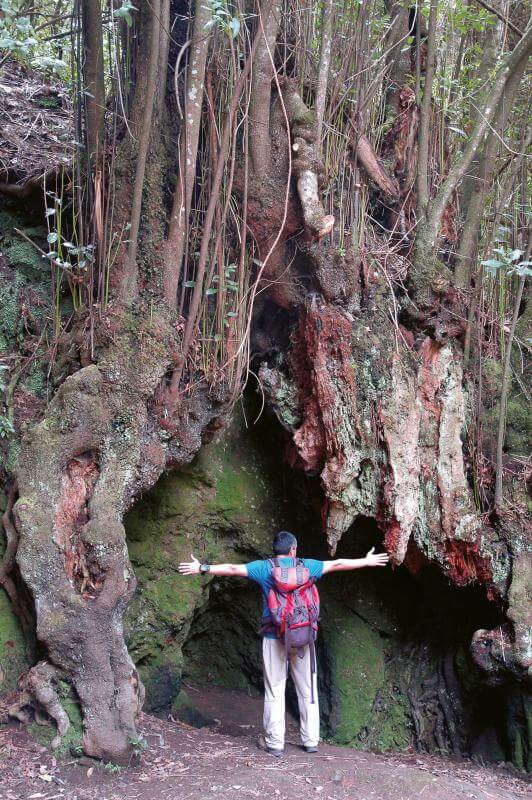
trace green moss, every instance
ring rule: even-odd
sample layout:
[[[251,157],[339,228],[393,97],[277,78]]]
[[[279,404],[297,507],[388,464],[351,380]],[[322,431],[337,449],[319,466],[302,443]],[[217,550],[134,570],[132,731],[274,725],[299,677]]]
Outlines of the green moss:
[[[371,627],[355,614],[348,615],[335,603],[328,599],[325,609],[324,622],[322,627],[328,662],[328,678],[332,703],[329,719],[329,726],[333,741],[358,747],[367,736],[366,728],[370,724],[374,703],[378,692],[384,684],[385,679],[383,643],[380,637]]]
[[[168,705],[178,692],[183,659],[182,650],[193,621],[199,618],[207,606],[213,604],[212,580],[198,577],[182,577],[177,571],[177,563],[190,559],[191,552],[200,559],[215,562],[242,562],[261,556],[269,550],[272,532],[282,525],[277,513],[282,504],[266,480],[266,468],[239,427],[238,435],[233,427],[223,433],[218,442],[207,445],[189,467],[163,477],[154,489],[127,515],[126,522],[129,552],[139,584],[138,592],[126,614],[126,633],[131,654],[138,666],[147,690],[147,707],[160,707],[164,699]],[[256,637],[258,604],[255,590],[245,596],[244,618],[238,623],[249,627],[245,646],[252,647]],[[216,660],[198,645],[196,662],[198,680],[201,664]],[[244,650],[241,633],[234,626],[234,645],[242,657]],[[222,656],[216,670],[218,681],[224,682],[224,665]],[[233,685],[231,674],[240,674],[235,661],[234,669],[226,663],[225,671]],[[248,688],[250,679],[243,677],[237,688]],[[194,661],[192,650],[188,657]]]
[[[68,717],[70,724],[68,729],[62,738],[59,747],[53,752],[57,757],[64,758],[72,754],[81,753],[83,734],[83,727],[81,711],[78,702],[73,693],[70,685],[60,680],[58,687],[58,693],[61,705]],[[29,728],[30,734],[40,744],[49,748],[57,732],[55,724],[41,725],[34,723]]]
[[[505,451],[513,455],[526,455],[530,450],[530,445],[532,441],[532,411],[522,396],[509,395],[507,406],[507,420],[505,438]],[[483,418],[485,433],[486,437],[492,438],[499,424],[500,408],[500,403],[498,402],[484,413]]]
[[[0,692],[4,693],[13,690],[16,686],[18,678],[28,667],[24,637],[18,621],[13,612],[8,598],[3,589],[0,588]]]
[[[5,253],[10,263],[14,266],[25,270],[44,271],[48,271],[48,263],[37,250],[28,242],[24,240],[13,239],[9,244]]]
[[[387,680],[387,685],[379,692],[373,709],[372,730],[372,746],[379,750],[407,750],[412,744],[412,726],[408,699],[400,689],[391,685]]]

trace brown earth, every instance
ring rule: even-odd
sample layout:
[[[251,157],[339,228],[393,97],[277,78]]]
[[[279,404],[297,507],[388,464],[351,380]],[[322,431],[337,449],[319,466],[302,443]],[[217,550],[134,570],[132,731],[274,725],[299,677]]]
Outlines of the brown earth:
[[[235,800],[258,797],[276,800],[296,800],[315,797],[326,800],[506,800],[532,796],[532,789],[523,776],[504,768],[487,768],[468,761],[423,754],[370,753],[322,744],[318,756],[308,756],[297,747],[297,724],[289,719],[287,749],[283,759],[273,758],[257,748],[257,734],[260,729],[261,699],[237,692],[230,692],[212,687],[186,687],[189,695],[193,694],[198,713],[213,720],[211,727],[193,728],[183,723],[142,715],[139,727],[148,744],[138,764],[116,772],[85,759],[83,765],[72,759],[59,764],[50,751],[35,743],[23,726],[14,724],[0,729],[0,800],[162,800]]]

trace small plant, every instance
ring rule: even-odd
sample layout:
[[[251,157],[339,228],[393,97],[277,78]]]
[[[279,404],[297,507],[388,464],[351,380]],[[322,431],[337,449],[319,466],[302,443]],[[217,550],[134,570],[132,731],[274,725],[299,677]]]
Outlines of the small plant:
[[[236,17],[232,17],[230,13],[225,6],[224,0],[209,0],[209,4],[212,14],[212,19],[204,25],[207,29],[215,27],[218,24],[221,28],[230,38],[234,39],[239,34],[240,28],[240,20]]]
[[[9,418],[5,416],[0,414],[0,438],[7,438],[11,435],[15,433],[15,429],[12,423]]]
[[[133,21],[132,12],[139,10],[131,2],[131,0],[122,0],[121,6],[113,11],[113,15],[115,18],[124,19],[128,27],[132,27]]]
[[[41,56],[33,59],[31,63],[33,67],[42,71],[45,75],[49,77],[54,74],[60,74],[62,70],[66,69],[67,65],[65,61],[61,59],[49,56]]]
[[[498,258],[492,258],[482,261],[481,264],[485,267],[487,272],[493,276],[502,268],[510,274],[517,274],[519,277],[532,275],[532,271],[530,268],[532,262],[528,260],[521,260],[524,251],[517,249],[510,250],[504,247],[498,247],[492,251],[497,254]]]
[[[121,767],[118,765],[112,762],[109,762],[105,763],[104,768],[108,773],[113,774],[119,774],[121,771]]]
[[[22,59],[29,57],[32,49],[37,43],[29,17],[20,15],[19,10],[10,0],[0,0],[0,56],[3,50],[3,56],[0,60],[0,65],[7,56],[12,55]]]
[[[131,744],[133,748],[133,752],[136,757],[138,757],[148,748],[148,744],[145,738],[141,735],[139,736],[130,736],[128,739],[129,744]]]

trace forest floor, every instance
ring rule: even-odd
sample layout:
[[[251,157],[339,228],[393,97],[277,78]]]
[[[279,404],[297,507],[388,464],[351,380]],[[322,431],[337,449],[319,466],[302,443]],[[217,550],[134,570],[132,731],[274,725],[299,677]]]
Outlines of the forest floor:
[[[15,724],[0,729],[0,800],[199,800],[261,798],[272,800],[297,800],[316,797],[322,800],[508,800],[532,796],[532,786],[511,770],[483,767],[473,762],[424,754],[377,754],[322,744],[318,755],[308,756],[297,745],[297,727],[293,719],[288,724],[288,744],[283,758],[277,760],[257,748],[257,739],[260,728],[261,700],[241,693],[217,690],[213,687],[197,696],[200,715],[215,721],[213,725],[199,728],[142,714],[139,728],[150,746],[141,755],[140,763],[116,772],[88,761],[82,764],[75,760],[57,761],[51,752],[34,741],[23,726]]]

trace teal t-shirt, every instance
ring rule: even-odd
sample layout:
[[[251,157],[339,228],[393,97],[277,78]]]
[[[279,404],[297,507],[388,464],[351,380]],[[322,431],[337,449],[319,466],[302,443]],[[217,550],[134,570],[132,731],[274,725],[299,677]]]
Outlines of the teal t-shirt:
[[[262,626],[267,627],[270,617],[267,600],[269,592],[273,585],[271,562],[265,559],[251,562],[245,565],[246,566],[248,578],[259,584],[261,589],[262,601]],[[324,562],[320,560],[303,558],[301,560],[310,573],[310,577],[316,581],[320,579],[323,574]],[[293,566],[295,563],[295,559],[288,557],[280,557],[281,566]],[[266,638],[277,638],[276,633],[272,630],[271,632],[267,631],[263,634]]]

